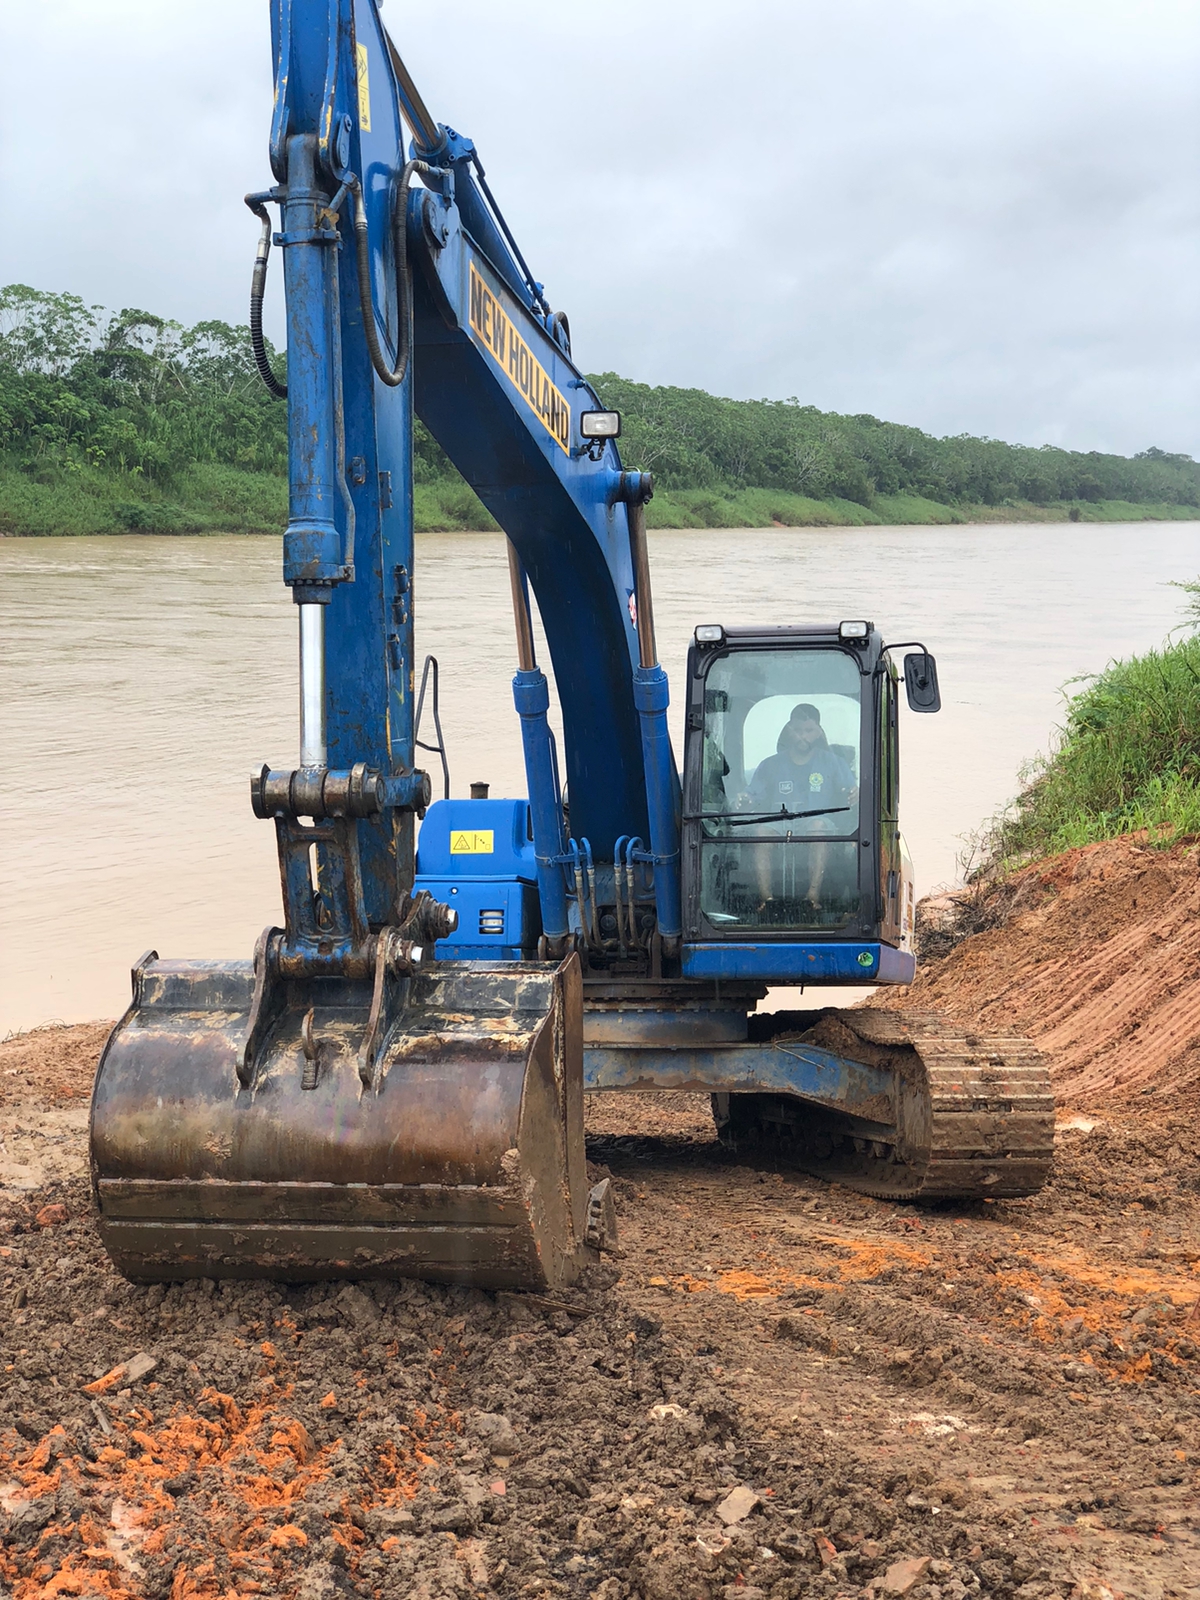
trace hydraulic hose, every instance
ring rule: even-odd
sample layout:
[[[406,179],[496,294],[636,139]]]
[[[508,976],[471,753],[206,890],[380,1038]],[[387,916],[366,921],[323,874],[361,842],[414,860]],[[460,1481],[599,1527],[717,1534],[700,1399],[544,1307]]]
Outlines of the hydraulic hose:
[[[279,380],[272,369],[266,349],[262,324],[262,316],[272,232],[270,216],[261,202],[248,199],[247,203],[254,214],[262,222],[262,231],[257,249],[251,287],[249,320],[252,351],[257,371],[269,392],[277,398],[286,399],[288,392],[287,385]]]
[[[379,339],[373,301],[367,214],[361,183],[354,183],[355,209],[354,219],[357,275],[364,332],[373,368],[380,381],[390,387],[398,387],[406,376],[411,346],[412,286],[407,247],[407,227],[408,193],[413,174],[427,175],[432,170],[428,163],[411,159],[402,169],[394,200],[393,223],[397,296],[397,358],[395,367],[391,366],[384,355]]]

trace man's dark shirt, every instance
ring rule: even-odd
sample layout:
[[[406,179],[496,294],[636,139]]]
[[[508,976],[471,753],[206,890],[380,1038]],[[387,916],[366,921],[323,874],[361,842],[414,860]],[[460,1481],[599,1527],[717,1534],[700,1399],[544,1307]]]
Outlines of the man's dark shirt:
[[[782,752],[765,759],[756,769],[749,791],[753,810],[777,813],[781,807],[792,813],[845,806],[854,784],[852,775],[844,761],[825,745],[814,748],[807,763],[799,765]],[[779,824],[793,833],[838,833],[851,830],[852,822],[849,815],[807,817]]]

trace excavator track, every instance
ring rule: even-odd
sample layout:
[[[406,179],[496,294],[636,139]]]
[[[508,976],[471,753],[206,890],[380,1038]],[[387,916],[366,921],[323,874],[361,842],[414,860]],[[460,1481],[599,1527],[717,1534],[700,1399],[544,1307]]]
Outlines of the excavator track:
[[[776,1046],[795,1040],[891,1071],[894,1083],[894,1118],[890,1127],[782,1096],[728,1095],[727,1106],[714,1105],[721,1136],[732,1145],[764,1137],[786,1145],[789,1162],[819,1177],[880,1198],[915,1200],[1018,1197],[1037,1193],[1050,1173],[1053,1156],[1054,1106],[1047,1064],[1033,1042],[1019,1036],[977,1033],[935,1013],[831,1009],[814,1015],[810,1028],[773,1036]]]

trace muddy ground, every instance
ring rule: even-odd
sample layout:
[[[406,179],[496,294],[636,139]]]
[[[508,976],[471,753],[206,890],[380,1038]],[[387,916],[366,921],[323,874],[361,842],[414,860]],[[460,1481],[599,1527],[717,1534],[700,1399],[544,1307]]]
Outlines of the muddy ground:
[[[1200,1130],[1191,1101],[1191,1034],[1156,1062],[1150,1092],[1134,1068],[1106,1087],[1094,1053],[1083,1093],[1062,1105],[1055,1176],[1039,1198],[925,1210],[871,1200],[726,1153],[715,1142],[706,1102],[688,1095],[592,1098],[588,1155],[615,1176],[624,1254],[551,1300],[424,1287],[130,1286],[113,1273],[95,1241],[84,1174],[86,1094],[104,1026],[38,1032],[0,1044],[0,1588],[19,1600],[58,1595],[425,1599],[543,1594],[617,1600],[747,1600],[908,1594],[918,1600],[996,1597],[1153,1600],[1200,1595]],[[1069,893],[1043,885],[1018,910],[1009,954],[995,925],[956,946],[925,983],[954,962],[975,985],[975,1003],[1003,1010],[1006,959],[1042,995],[1035,920],[1044,963],[1071,959],[1055,915],[1081,916]],[[1146,940],[1141,983],[1131,987],[1142,1021],[1166,1015],[1150,992],[1154,942]],[[1189,869],[1159,899],[1190,937],[1176,900]],[[1126,941],[1125,982],[1134,906],[1112,932]]]
[[[1191,1121],[1066,1116],[1055,1179],[1039,1199],[920,1213],[733,1160],[715,1145],[705,1104],[690,1096],[596,1100],[589,1109],[591,1157],[616,1175],[626,1255],[553,1304],[431,1288],[130,1287],[111,1272],[91,1230],[79,1112],[96,1034],[62,1029],[1,1047],[7,1182],[1,1220],[0,1581],[15,1595],[397,1597],[542,1594],[655,1600],[859,1595],[1151,1597],[1200,1594],[1200,1411],[1197,1394],[1198,1144]]]

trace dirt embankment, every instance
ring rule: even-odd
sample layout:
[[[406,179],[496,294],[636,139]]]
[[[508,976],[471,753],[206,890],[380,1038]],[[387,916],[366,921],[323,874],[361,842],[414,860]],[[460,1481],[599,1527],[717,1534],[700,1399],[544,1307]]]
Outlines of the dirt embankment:
[[[1088,846],[1035,865],[999,885],[940,898],[922,905],[922,943],[930,955],[951,946],[949,955],[925,963],[915,985],[896,1002],[889,995],[877,1003],[934,1009],[979,1022],[983,1030],[1009,1030],[1033,1037],[1050,1056],[1058,1098],[1076,1106],[1108,1106],[1138,1097],[1142,1104],[1200,1107],[1200,848],[1194,842],[1163,850],[1124,838]]]

